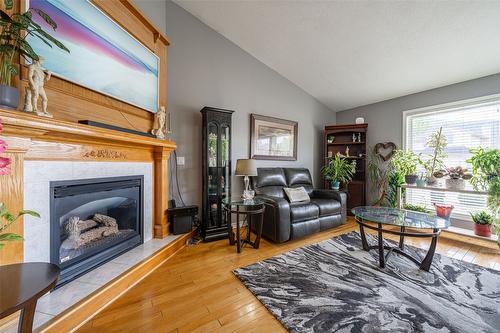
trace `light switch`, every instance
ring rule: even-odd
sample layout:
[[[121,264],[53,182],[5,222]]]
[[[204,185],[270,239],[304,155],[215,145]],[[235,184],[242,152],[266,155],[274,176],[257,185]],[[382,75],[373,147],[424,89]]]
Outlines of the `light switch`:
[[[177,165],[180,166],[184,166],[185,164],[185,157],[181,156],[179,157],[177,157]]]

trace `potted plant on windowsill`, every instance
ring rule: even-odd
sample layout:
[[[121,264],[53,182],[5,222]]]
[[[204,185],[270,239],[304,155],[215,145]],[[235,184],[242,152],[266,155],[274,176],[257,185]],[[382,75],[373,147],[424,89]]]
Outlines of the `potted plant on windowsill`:
[[[329,160],[327,164],[323,167],[321,171],[324,176],[326,180],[330,181],[331,187],[332,189],[337,190],[340,188],[340,184],[343,183],[345,184],[351,181],[353,176],[355,172],[355,165],[346,158],[337,153],[334,157]]]
[[[416,154],[412,151],[396,150],[392,157],[391,162],[395,170],[404,176],[406,184],[415,184],[418,178],[417,173],[417,165],[421,163],[421,154]]]
[[[54,31],[57,27],[56,22],[51,19],[49,15],[37,8],[31,8],[24,13],[14,13],[9,15],[6,11],[0,10],[0,105],[10,108],[16,109],[19,104],[19,89],[13,86],[12,78],[18,74],[19,70],[17,60],[20,56],[29,62],[35,60],[39,60],[39,56],[35,52],[26,40],[29,35],[38,38],[45,44],[50,46],[54,45],[63,50],[69,52],[69,50],[60,42],[44,30],[40,25],[33,21],[32,16],[35,14],[42,18]],[[8,11],[13,9],[13,0],[4,0],[4,8]]]
[[[472,174],[468,172],[466,168],[463,168],[459,166],[455,167],[451,167],[447,169],[447,175],[450,177],[445,180],[446,187],[450,189],[463,189],[465,186],[465,180],[468,180],[472,178]]]
[[[436,183],[435,171],[444,168],[444,158],[448,157],[444,150],[447,145],[447,140],[445,136],[442,132],[442,126],[438,131],[432,134],[429,138],[426,144],[427,147],[432,149],[433,153],[429,157],[429,159],[422,163],[427,172],[427,184],[431,185]]]
[[[491,227],[493,223],[494,217],[486,212],[485,211],[481,211],[481,212],[474,214],[470,213],[474,223],[474,233],[479,236],[486,237],[491,237],[492,232],[491,231]]]

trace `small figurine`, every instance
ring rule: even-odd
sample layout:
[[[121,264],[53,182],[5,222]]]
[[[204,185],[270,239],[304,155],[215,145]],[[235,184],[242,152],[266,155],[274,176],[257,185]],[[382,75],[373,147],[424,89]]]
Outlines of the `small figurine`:
[[[356,142],[356,136],[354,132],[352,135],[352,142]]]
[[[361,142],[361,133],[358,133],[358,138],[357,142]]]
[[[347,146],[345,152],[346,157],[350,157],[349,152],[350,148],[349,150],[349,146]]]
[[[152,131],[150,132],[158,138],[158,139],[165,140],[167,137],[168,130],[167,125],[168,125],[167,120],[167,114],[166,110],[164,106],[161,106],[157,113],[155,114],[154,121],[154,125]]]
[[[26,87],[26,91],[24,111],[27,112],[33,112],[40,116],[48,117],[52,118],[53,116],[47,111],[48,99],[44,87],[44,83],[50,80],[51,76],[51,72],[47,70],[42,66],[44,62],[44,58],[40,56],[38,60],[33,60],[32,64],[28,66],[28,77],[29,87]],[[38,98],[41,97],[42,101],[42,110],[41,113],[38,109]]]

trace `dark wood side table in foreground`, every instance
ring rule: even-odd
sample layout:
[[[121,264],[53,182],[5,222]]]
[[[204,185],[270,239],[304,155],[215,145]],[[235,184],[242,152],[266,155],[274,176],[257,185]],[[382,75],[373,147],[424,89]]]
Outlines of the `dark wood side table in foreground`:
[[[250,200],[236,199],[231,199],[227,198],[222,201],[227,218],[228,223],[229,241],[230,245],[234,245],[236,242],[237,248],[237,252],[240,254],[243,244],[248,243],[256,249],[259,248],[263,225],[264,201],[260,199],[256,198]],[[239,215],[245,215],[247,223],[247,233],[245,238],[241,239],[241,227],[240,223],[243,221]],[[233,214],[236,215],[236,233],[234,233],[232,226],[232,220],[231,218]],[[252,229],[256,233],[256,237],[254,241],[251,241],[250,237]]]
[[[22,263],[0,266],[0,319],[8,316],[20,310],[21,310],[18,327],[18,333],[27,333],[32,332],[33,320],[38,299],[54,288],[59,277],[60,271],[59,267],[53,264],[47,263]]]

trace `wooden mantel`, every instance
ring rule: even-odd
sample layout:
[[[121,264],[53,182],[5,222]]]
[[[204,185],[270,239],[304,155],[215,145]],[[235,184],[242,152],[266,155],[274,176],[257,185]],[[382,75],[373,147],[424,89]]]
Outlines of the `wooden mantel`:
[[[23,193],[24,187],[23,178],[24,160],[104,161],[123,162],[153,162],[154,201],[153,208],[153,229],[155,238],[164,238],[168,233],[168,224],[166,212],[168,205],[168,162],[170,154],[176,147],[175,142],[112,130],[94,127],[67,121],[45,118],[19,111],[12,111],[0,109],[0,118],[3,124],[4,130],[0,135],[7,141],[8,147],[6,155],[12,159],[12,170],[11,175],[0,177],[0,202],[6,202],[11,211],[15,212],[23,208]],[[14,242],[7,245],[0,254],[0,264],[19,262],[23,260],[22,242]],[[23,235],[23,222],[13,224],[10,231]]]

